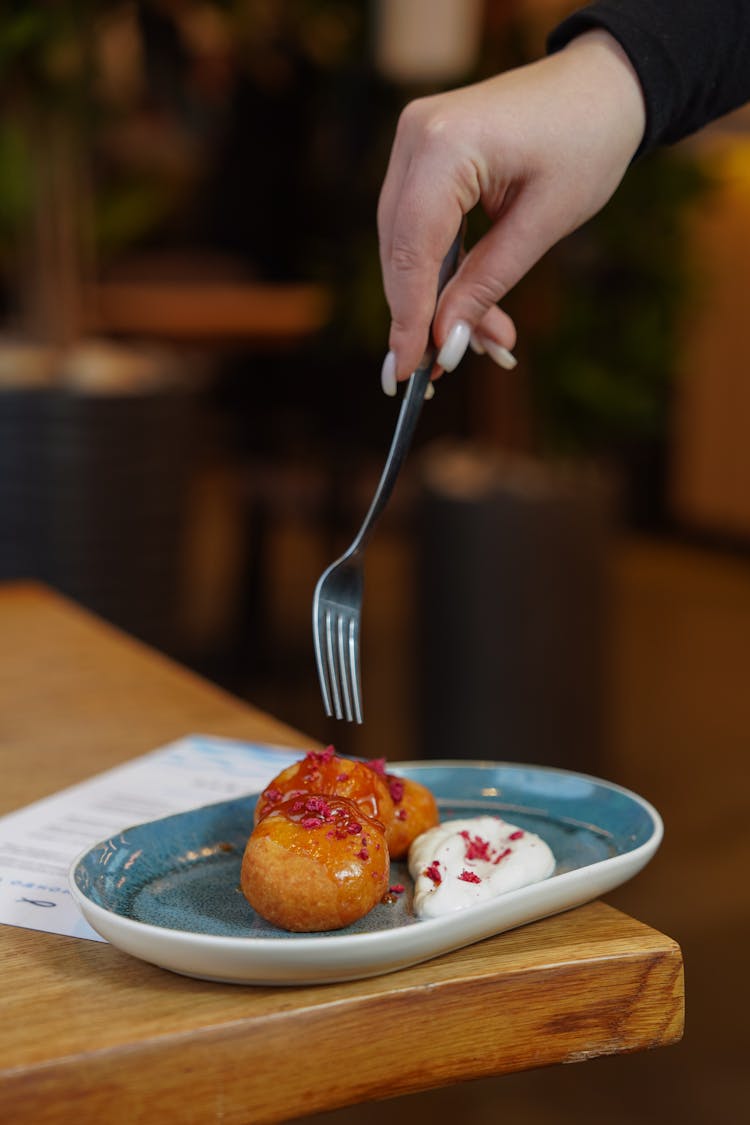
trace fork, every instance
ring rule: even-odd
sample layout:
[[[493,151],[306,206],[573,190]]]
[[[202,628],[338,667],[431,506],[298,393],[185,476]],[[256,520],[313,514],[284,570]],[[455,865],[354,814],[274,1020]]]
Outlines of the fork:
[[[430,344],[419,366],[410,377],[403,399],[386,462],[372,501],[359,530],[346,552],[322,573],[315,588],[312,610],[313,635],[316,663],[326,716],[363,723],[360,659],[360,624],[363,594],[363,567],[365,546],[390,496],[412,440],[421,411],[436,355],[436,348]],[[443,261],[439,274],[436,299],[457,268],[462,245],[464,224]]]

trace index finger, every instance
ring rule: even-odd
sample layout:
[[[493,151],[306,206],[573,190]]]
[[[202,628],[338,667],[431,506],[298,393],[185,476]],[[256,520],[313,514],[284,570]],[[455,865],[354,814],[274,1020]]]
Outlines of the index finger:
[[[411,160],[398,183],[397,168],[384,185],[380,214],[380,251],[385,293],[391,311],[390,350],[394,353],[397,377],[406,377],[418,366],[429,343],[430,328],[435,311],[441,265],[463,219],[463,211],[456,192],[445,172],[433,174],[423,161]]]

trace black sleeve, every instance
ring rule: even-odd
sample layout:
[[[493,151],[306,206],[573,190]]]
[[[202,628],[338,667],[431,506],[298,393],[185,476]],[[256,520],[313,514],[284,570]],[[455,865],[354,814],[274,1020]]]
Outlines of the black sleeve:
[[[598,0],[573,14],[550,34],[547,45],[550,52],[558,50],[583,31],[599,28],[609,31],[623,47],[639,77],[645,97],[647,121],[641,152],[662,143],[672,143],[696,131],[709,122],[750,100],[750,0]]]

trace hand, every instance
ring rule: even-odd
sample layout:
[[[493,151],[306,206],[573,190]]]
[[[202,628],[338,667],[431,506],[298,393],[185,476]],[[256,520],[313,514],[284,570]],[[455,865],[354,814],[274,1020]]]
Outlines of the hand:
[[[385,393],[396,394],[396,380],[405,378],[419,365],[431,332],[439,350],[436,372],[455,369],[470,340],[504,367],[514,367],[515,325],[496,304],[551,246],[600,210],[613,194],[638,147],[645,129],[645,109],[639,81],[624,51],[606,31],[594,30],[574,39],[559,53],[477,84],[410,103],[401,115],[377,209],[383,284],[393,320],[382,378]],[[488,233],[470,249],[434,308],[438,269],[464,215],[480,202],[493,223]]]

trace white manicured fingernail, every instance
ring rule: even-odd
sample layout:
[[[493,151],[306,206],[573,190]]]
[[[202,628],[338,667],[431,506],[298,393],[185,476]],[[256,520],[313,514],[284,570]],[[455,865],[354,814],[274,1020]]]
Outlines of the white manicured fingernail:
[[[424,398],[425,401],[433,398],[435,394],[435,387],[433,382],[430,382],[427,387],[425,391]]]
[[[481,342],[486,352],[497,365],[506,370],[513,370],[517,365],[517,359],[508,349],[498,344],[494,341],[488,338],[484,337]]]
[[[451,330],[437,357],[437,364],[448,372],[453,372],[464,356],[470,341],[470,327],[465,321],[458,321]]]
[[[390,397],[394,397],[397,392],[396,367],[396,357],[394,351],[389,351],[384,359],[381,371],[381,384],[383,392]]]
[[[471,333],[470,340],[470,345],[475,354],[480,355],[485,354],[485,349],[476,333]]]

